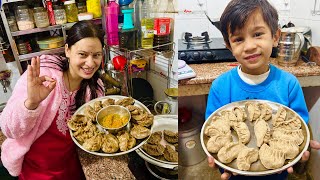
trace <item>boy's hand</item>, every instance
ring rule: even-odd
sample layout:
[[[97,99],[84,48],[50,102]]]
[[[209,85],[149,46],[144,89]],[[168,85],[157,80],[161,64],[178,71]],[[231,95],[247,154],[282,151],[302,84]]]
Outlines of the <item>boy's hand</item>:
[[[209,167],[214,168],[214,169],[218,167],[215,165],[214,158],[212,156],[208,156],[208,163]],[[224,180],[228,180],[231,176],[231,172],[224,170],[224,172],[221,176],[221,179]],[[238,175],[234,173],[233,173],[233,175]]]
[[[316,150],[320,150],[320,143],[314,140],[311,140],[310,142],[310,146],[311,148]],[[301,163],[308,161],[310,156],[310,152],[309,151],[305,151],[303,154],[301,159],[300,162],[303,162]],[[288,173],[293,173],[293,167],[289,167],[287,170]]]

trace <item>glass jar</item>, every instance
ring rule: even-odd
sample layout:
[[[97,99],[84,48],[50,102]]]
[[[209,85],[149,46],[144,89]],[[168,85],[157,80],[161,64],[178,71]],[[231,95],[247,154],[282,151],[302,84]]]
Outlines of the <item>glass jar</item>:
[[[28,54],[28,49],[25,42],[23,41],[25,40],[19,39],[15,41],[17,42],[16,43],[18,51],[20,55],[27,54]]]
[[[56,20],[56,24],[60,25],[63,24],[67,23],[67,19],[65,10],[63,6],[55,5],[53,6],[55,19]]]
[[[86,13],[87,11],[86,3],[84,2],[80,2],[76,5],[78,5],[78,14],[82,13]]]
[[[67,21],[68,22],[77,22],[78,20],[78,9],[76,5],[74,0],[70,0],[72,1],[65,1],[64,4],[66,13]]]
[[[34,7],[33,12],[35,23],[38,28],[42,28],[50,26],[49,25],[49,20],[47,10],[43,7]]]
[[[10,31],[13,32],[18,31],[18,28],[15,17],[13,16],[9,16],[7,19]]]
[[[17,6],[16,13],[16,19],[19,30],[24,30],[33,29],[34,27],[34,22],[31,11],[29,10],[28,6],[24,5],[20,6]]]

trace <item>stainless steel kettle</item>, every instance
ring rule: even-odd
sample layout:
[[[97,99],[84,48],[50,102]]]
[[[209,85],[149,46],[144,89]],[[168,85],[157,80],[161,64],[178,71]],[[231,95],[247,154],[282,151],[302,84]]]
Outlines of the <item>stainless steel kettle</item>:
[[[301,51],[305,41],[304,37],[302,33],[293,28],[282,28],[284,29],[281,29],[280,41],[279,39],[277,59],[279,65],[284,66],[295,66],[297,61],[298,61],[300,54]]]

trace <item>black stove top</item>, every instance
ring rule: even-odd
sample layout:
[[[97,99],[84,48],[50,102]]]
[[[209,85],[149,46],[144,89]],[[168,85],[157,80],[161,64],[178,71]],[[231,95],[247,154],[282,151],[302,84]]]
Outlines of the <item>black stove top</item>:
[[[186,61],[187,64],[204,63],[224,62],[229,61],[236,61],[230,50],[228,50],[225,46],[223,38],[209,38],[208,33],[203,31],[202,36],[198,36],[192,37],[192,33],[185,33],[185,35],[184,39],[179,39],[178,42],[178,58],[182,60]]]

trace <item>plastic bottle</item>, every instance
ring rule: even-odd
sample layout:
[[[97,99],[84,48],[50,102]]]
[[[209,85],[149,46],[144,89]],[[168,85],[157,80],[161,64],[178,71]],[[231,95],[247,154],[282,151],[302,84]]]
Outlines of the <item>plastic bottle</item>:
[[[114,1],[116,0],[110,0],[106,8],[105,7],[106,21],[107,40],[107,44],[110,45],[117,45],[119,44],[119,40],[118,31],[119,33],[118,26],[118,21],[119,9],[119,5]]]
[[[154,26],[154,21],[152,17],[151,19],[150,12],[151,6],[149,0],[144,0],[144,1],[141,7],[141,47],[144,48],[151,48],[153,47],[153,43],[154,31],[153,32]]]
[[[91,13],[93,14],[93,18],[98,18],[102,16],[100,1],[101,0],[88,0],[86,1],[87,7],[87,12]]]
[[[141,12],[142,0],[136,0],[134,6],[134,25],[137,29],[137,40],[138,48],[141,48]]]

